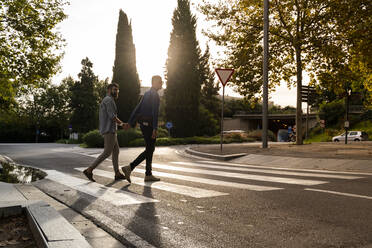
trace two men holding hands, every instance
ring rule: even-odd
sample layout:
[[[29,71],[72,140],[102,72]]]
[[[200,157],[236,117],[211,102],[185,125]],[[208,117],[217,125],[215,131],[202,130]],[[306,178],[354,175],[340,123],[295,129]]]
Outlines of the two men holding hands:
[[[115,180],[126,179],[131,183],[130,174],[142,161],[146,160],[146,170],[145,181],[159,181],[160,179],[153,176],[152,173],[152,159],[157,135],[158,123],[158,118],[160,99],[158,92],[162,87],[163,82],[160,76],[157,75],[152,77],[152,87],[146,92],[141,100],[132,113],[127,123],[123,123],[120,119],[117,118],[117,109],[114,99],[118,98],[119,89],[117,84],[113,83],[107,87],[107,95],[102,101],[100,105],[99,117],[100,121],[99,124],[100,132],[104,137],[104,150],[100,156],[96,159],[90,167],[83,171],[84,175],[90,180],[94,182],[93,175],[93,170],[103,161],[112,154],[112,160],[115,173]],[[120,173],[118,166],[119,145],[117,139],[117,125],[121,126],[126,130],[132,127],[133,129],[138,121],[146,146],[145,151],[140,154],[130,165],[122,167],[124,175]]]

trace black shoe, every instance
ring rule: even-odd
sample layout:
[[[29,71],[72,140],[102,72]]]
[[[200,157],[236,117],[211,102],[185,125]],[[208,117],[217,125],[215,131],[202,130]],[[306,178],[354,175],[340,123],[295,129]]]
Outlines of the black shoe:
[[[92,172],[88,172],[87,169],[83,171],[83,173],[90,181],[95,182],[96,182],[93,178],[93,173]]]
[[[126,166],[125,166],[121,168],[125,176],[125,177],[130,184],[131,182],[130,176],[132,171],[130,165]]]
[[[117,172],[119,173],[115,175],[115,181],[120,180],[126,179],[126,177],[122,174],[119,172]]]

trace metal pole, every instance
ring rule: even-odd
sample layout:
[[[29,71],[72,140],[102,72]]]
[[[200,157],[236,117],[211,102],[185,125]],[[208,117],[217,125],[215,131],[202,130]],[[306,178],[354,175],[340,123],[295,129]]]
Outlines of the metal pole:
[[[262,122],[262,148],[267,148],[268,146],[268,139],[267,134],[268,136],[268,57],[269,53],[268,40],[269,36],[268,32],[269,28],[269,0],[264,0],[264,48],[263,69],[263,91]]]
[[[349,91],[347,88],[346,106],[346,120],[349,124],[349,119],[348,115],[349,109]],[[347,144],[348,134],[348,129],[350,128],[346,127],[345,128],[345,144]]]
[[[223,142],[223,126],[224,110],[224,96],[225,86],[223,86],[223,90],[222,103],[221,118],[221,130],[220,145],[220,150],[222,154]]]
[[[306,95],[308,95],[307,98],[307,107],[306,122],[306,140],[308,137],[308,123],[309,109],[309,93]]]

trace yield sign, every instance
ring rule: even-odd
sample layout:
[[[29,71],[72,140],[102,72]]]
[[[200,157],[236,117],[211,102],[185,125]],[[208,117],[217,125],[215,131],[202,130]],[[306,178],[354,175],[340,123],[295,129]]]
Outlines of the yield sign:
[[[215,69],[215,70],[220,80],[223,85],[224,86],[225,86],[227,82],[230,78],[234,71],[234,69],[224,69],[219,68]]]

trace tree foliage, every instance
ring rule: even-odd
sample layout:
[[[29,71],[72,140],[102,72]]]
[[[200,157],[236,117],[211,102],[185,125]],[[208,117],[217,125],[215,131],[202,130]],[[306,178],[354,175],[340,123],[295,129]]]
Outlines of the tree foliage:
[[[98,126],[98,98],[97,94],[95,90],[95,86],[98,81],[98,77],[94,74],[92,69],[93,65],[91,61],[87,57],[81,61],[82,67],[81,71],[78,75],[79,79],[74,84],[70,85],[71,96],[71,100],[70,105],[72,111],[71,122],[70,120],[73,130],[75,131],[83,133],[96,129]]]
[[[61,56],[60,50],[64,43],[62,36],[55,30],[56,25],[66,18],[63,9],[66,2],[62,0],[6,0],[0,2],[0,107],[10,106],[7,103],[11,102],[14,97],[21,92],[28,86],[39,86],[54,74],[56,73]]]
[[[210,57],[209,47],[207,44],[206,50],[201,58],[200,68],[201,70],[202,81],[201,92],[201,96],[200,103],[213,115],[215,119],[219,119],[219,113],[221,110],[221,101],[217,98],[219,89],[220,88],[218,84],[215,80],[215,73],[210,70],[210,61],[209,63]]]
[[[119,84],[120,94],[117,102],[120,107],[118,109],[118,118],[124,121],[128,120],[131,113],[137,104],[138,102],[140,90],[140,84],[136,66],[136,59],[135,46],[133,42],[131,22],[129,23],[127,15],[120,9],[118,25],[117,29],[116,42],[115,58],[113,70],[113,76],[112,81]]]
[[[173,28],[170,39],[170,44],[168,50],[168,58],[166,64],[166,79],[167,87],[165,91],[166,106],[165,110],[167,120],[173,122],[174,126],[172,134],[178,137],[187,137],[195,135],[198,127],[197,121],[199,116],[200,90],[202,81],[200,66],[201,54],[195,31],[196,29],[196,17],[191,13],[189,0],[178,0],[178,5],[173,14],[172,20]]]
[[[321,0],[271,0],[270,5],[270,18],[269,39],[270,53],[269,64],[270,72],[269,76],[270,82],[269,87],[272,89],[282,81],[287,82],[288,86],[297,85],[297,108],[296,123],[301,122],[301,102],[302,70],[317,72],[315,76],[319,76],[319,69],[328,69],[333,63],[336,72],[343,74],[348,73],[342,63],[337,63],[338,60],[344,60],[344,51],[348,52],[340,45],[344,42],[341,35],[342,29],[349,29],[347,22],[340,22],[340,18],[336,16],[336,12],[343,16],[343,10],[337,10],[339,2],[343,2],[343,7],[353,8],[352,12],[361,7],[353,2],[364,2],[363,11],[370,11],[370,1],[357,0],[353,1]],[[237,87],[239,93],[249,98],[253,97],[262,90],[262,63],[263,49],[262,45],[263,33],[263,1],[257,0],[231,0],[215,3],[204,0],[199,9],[206,15],[208,20],[213,21],[215,25],[214,29],[206,31],[210,38],[217,42],[217,44],[226,47],[227,58],[223,63],[236,69],[232,81]],[[302,135],[298,135],[297,145],[302,143]],[[364,20],[370,18],[371,14],[364,13]],[[297,125],[297,132],[301,133],[301,125]],[[363,29],[371,27],[360,23]],[[360,32],[348,32],[352,36]]]
[[[372,21],[372,2],[364,0],[340,0],[329,0],[329,13],[332,17],[333,23],[332,29],[328,31],[330,37],[327,41],[323,43],[319,50],[321,54],[321,59],[315,62],[313,68],[314,71],[313,80],[318,79],[322,92],[329,95],[334,95],[337,97],[344,97],[348,89],[352,89],[355,92],[361,92],[364,96],[364,105],[372,105],[372,43],[372,33],[371,29]]]

